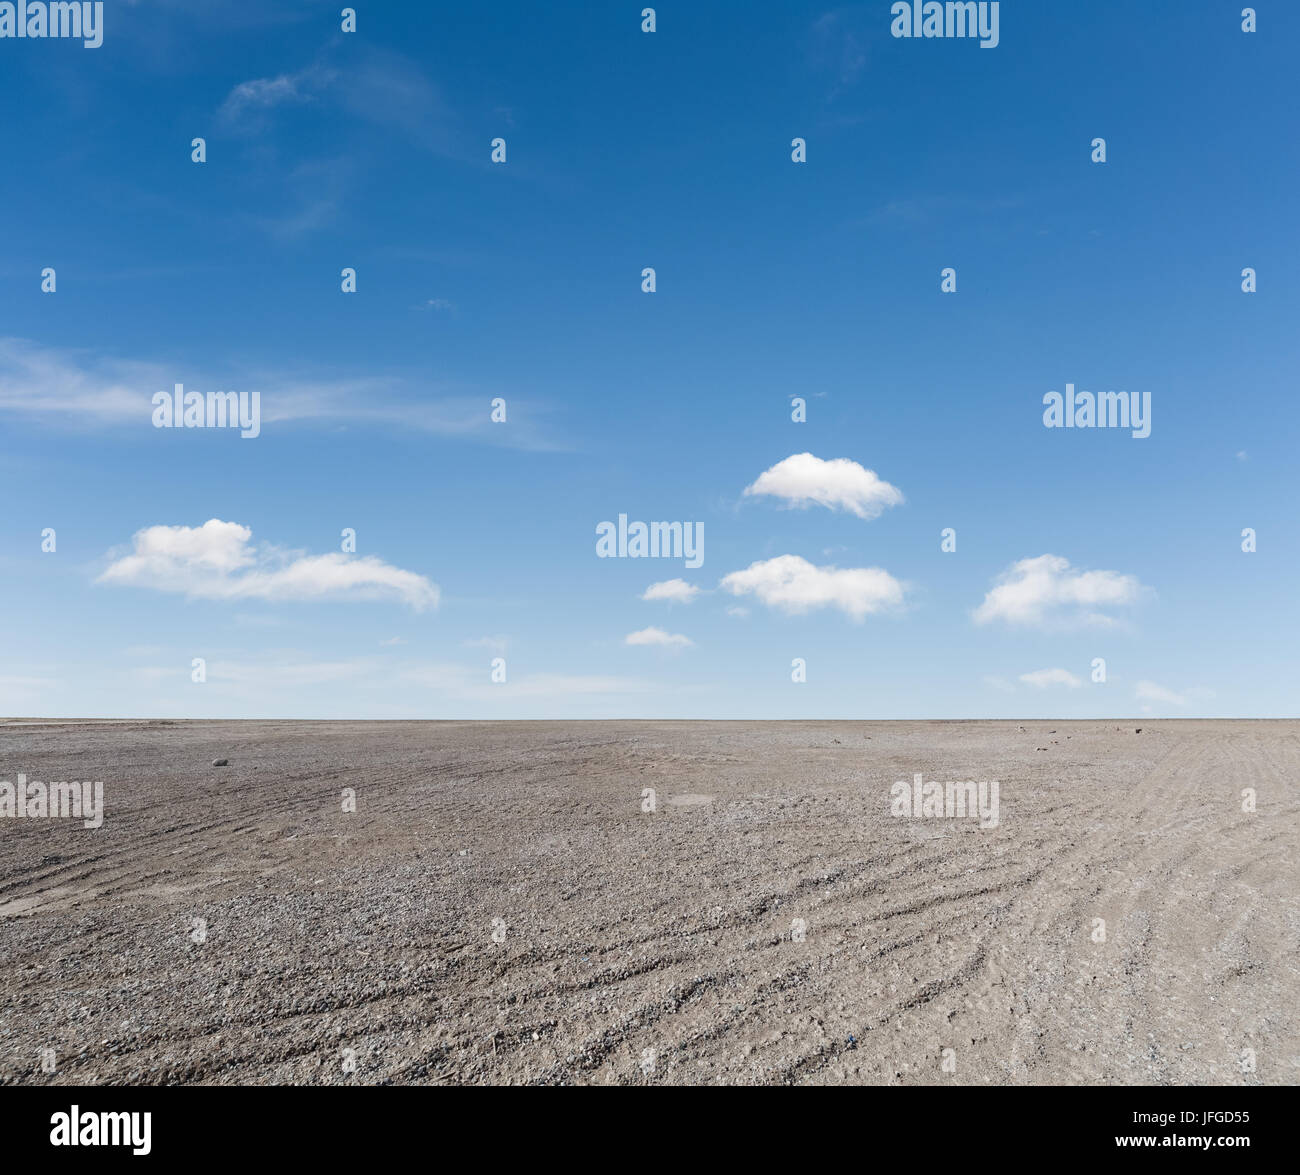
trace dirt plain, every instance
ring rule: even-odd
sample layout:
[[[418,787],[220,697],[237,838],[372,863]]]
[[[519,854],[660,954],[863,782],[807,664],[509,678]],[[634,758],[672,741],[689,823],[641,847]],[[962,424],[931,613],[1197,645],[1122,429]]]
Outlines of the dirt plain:
[[[1300,721],[878,722],[54,722],[0,721],[0,780],[103,780],[103,827],[67,818],[0,818],[0,1084],[84,1083],[937,1084],[1293,1084],[1300,1080]],[[891,786],[920,772],[926,780],[998,780],[1000,821],[891,816]],[[1243,789],[1255,789],[1256,811],[1243,811]]]

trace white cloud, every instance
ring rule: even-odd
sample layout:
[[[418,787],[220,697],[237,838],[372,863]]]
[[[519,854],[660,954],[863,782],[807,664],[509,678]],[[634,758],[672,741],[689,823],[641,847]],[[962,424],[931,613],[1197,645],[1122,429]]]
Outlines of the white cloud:
[[[1054,685],[1063,685],[1072,688],[1081,687],[1082,682],[1077,676],[1062,668],[1050,668],[1024,673],[1019,676],[1019,680],[1038,689],[1045,689]]]
[[[598,675],[549,673],[525,674],[500,683],[490,683],[485,670],[452,663],[427,663],[412,666],[400,673],[400,680],[450,699],[462,701],[497,701],[510,698],[542,698],[556,700],[570,698],[644,693],[653,690],[653,684],[640,679]]]
[[[483,409],[483,398],[469,394],[439,395],[441,388],[429,388],[415,379],[397,375],[313,379],[273,370],[242,371],[222,376],[184,366],[129,360],[43,346],[24,339],[0,336],[0,411],[76,429],[122,426],[151,427],[153,395],[161,391],[171,393],[178,382],[188,391],[241,390],[259,393],[262,423],[335,428],[357,425],[412,430],[536,450],[555,449],[558,444],[542,435],[539,418],[551,410],[547,404],[510,400],[510,429],[495,427]]]
[[[335,661],[320,661],[294,650],[279,650],[275,652],[243,659],[215,656],[207,661],[205,691],[229,697],[228,687],[245,696],[275,697],[277,691],[335,684],[346,681],[360,684],[369,676],[386,672],[384,659],[380,658],[363,658]],[[187,659],[168,665],[150,665],[131,667],[124,672],[131,677],[152,685],[175,680],[190,681],[190,669]]]
[[[690,584],[680,578],[676,578],[666,581],[658,582],[650,585],[640,598],[647,601],[656,601],[665,600],[671,602],[689,603],[701,590],[698,586]]]
[[[130,668],[124,671],[130,676],[150,684],[173,679],[179,680],[189,678],[189,673],[183,665],[179,663],[171,666],[142,666]]]
[[[1183,706],[1187,703],[1188,697],[1151,681],[1143,680],[1136,683],[1135,696],[1138,700]]]
[[[1001,619],[1009,624],[1042,626],[1054,621],[1064,623],[1111,624],[1114,619],[1097,609],[1106,607],[1133,605],[1147,589],[1135,577],[1111,571],[1083,571],[1072,567],[1066,558],[1049,554],[1019,561],[1000,575],[996,586],[989,591],[973,617],[978,624]]]
[[[441,91],[412,60],[400,54],[359,45],[349,45],[346,64],[334,65],[321,61],[297,72],[247,80],[234,86],[218,109],[218,118],[227,129],[248,133],[264,133],[270,128],[273,115],[281,107],[311,103],[345,115],[350,126],[357,118],[403,134],[420,146],[441,155],[454,154],[459,120],[444,99]]]
[[[264,630],[284,627],[286,623],[284,616],[262,613],[235,612],[231,618],[232,625],[237,628],[244,629]]]
[[[80,354],[49,349],[18,338],[0,338],[0,410],[57,417],[77,426],[89,422],[133,421],[140,423],[150,420],[152,393],[173,386],[158,365],[106,359],[90,360]]]
[[[556,704],[656,692],[655,683],[642,679],[597,674],[525,673],[502,683],[491,682],[485,666],[443,662],[403,661],[384,654],[341,660],[316,660],[296,650],[279,650],[240,657],[215,657],[208,662],[205,695],[260,703],[262,710],[282,705],[291,694],[305,698],[329,697],[328,707],[341,709],[340,716],[388,705],[395,688],[411,717],[431,717],[429,706],[435,700],[462,704],[485,703],[497,705],[514,699]],[[156,685],[174,679],[189,682],[189,664],[135,669],[129,672]]]
[[[694,644],[690,639],[680,634],[671,634],[659,628],[653,626],[628,634],[625,638],[625,644],[632,646],[656,646],[676,648],[690,647]]]
[[[337,661],[297,660],[280,662],[268,660],[242,661],[213,660],[207,667],[207,677],[210,684],[225,683],[276,688],[296,688],[348,681],[360,681],[377,670],[376,662],[367,658]]]
[[[637,679],[598,675],[540,673],[526,676],[516,681],[488,687],[492,696],[543,698],[559,698],[594,695],[601,697],[613,694],[626,694],[646,692],[648,684]]]
[[[287,103],[300,103],[310,101],[322,87],[328,85],[333,75],[328,71],[311,68],[292,74],[283,74],[275,77],[254,79],[236,85],[227,96],[218,112],[218,116],[227,123],[236,123],[249,113],[269,110]]]
[[[418,611],[439,604],[440,588],[422,575],[392,566],[373,556],[355,558],[340,552],[314,556],[264,545],[254,549],[251,529],[236,523],[212,519],[198,527],[160,525],[146,528],[135,533],[132,552],[114,560],[100,576],[98,582],[148,588],[208,599],[261,599],[275,601],[322,599],[396,599]]]
[[[747,569],[731,573],[724,577],[720,586],[735,595],[753,594],[766,605],[796,614],[823,607],[838,608],[856,620],[902,603],[904,596],[904,585],[880,568],[839,569],[833,566],[819,567],[796,555],[783,555],[769,560],[752,563]]]
[[[471,639],[462,642],[465,647],[476,647],[486,649],[498,655],[503,655],[508,651],[509,638],[501,635]]]
[[[792,506],[805,508],[812,504],[849,511],[862,519],[875,519],[885,508],[901,504],[904,499],[901,491],[858,463],[845,458],[823,460],[806,452],[788,457],[761,474],[754,483],[744,490],[744,496],[766,495],[782,499]]]
[[[57,679],[33,676],[11,675],[0,675],[0,695],[47,689],[61,684]]]
[[[1135,698],[1140,701],[1179,706],[1184,706],[1190,703],[1204,703],[1216,697],[1215,690],[1203,687],[1192,687],[1183,689],[1179,692],[1149,680],[1140,680],[1135,687]]]

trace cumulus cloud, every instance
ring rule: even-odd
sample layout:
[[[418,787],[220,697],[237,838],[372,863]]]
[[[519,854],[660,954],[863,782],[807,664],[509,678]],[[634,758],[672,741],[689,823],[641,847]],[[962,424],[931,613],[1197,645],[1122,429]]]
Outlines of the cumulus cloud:
[[[658,601],[665,600],[671,602],[689,603],[701,590],[698,586],[690,584],[680,578],[676,578],[666,581],[658,582],[650,585],[640,598],[647,601]]]
[[[1084,571],[1072,567],[1066,558],[1047,554],[1038,557],[1021,560],[1002,573],[974,614],[977,624],[1000,620],[1013,625],[1043,626],[1053,622],[1097,624],[1112,624],[1114,619],[1098,609],[1135,604],[1147,589],[1133,576],[1111,571]]]
[[[659,628],[653,626],[628,634],[625,638],[625,644],[632,646],[655,646],[675,648],[683,648],[692,646],[693,642],[685,636],[680,634],[671,634]]]
[[[875,519],[888,507],[901,504],[904,499],[901,491],[858,463],[845,458],[824,460],[806,452],[788,457],[761,474],[754,483],[744,490],[744,496],[770,496],[780,498],[792,506],[803,508],[816,504],[833,510],[844,509],[865,520]]]
[[[1083,683],[1077,676],[1062,668],[1050,668],[1024,673],[1019,676],[1019,680],[1038,689],[1044,689],[1056,685],[1061,685],[1073,688],[1079,688]]]
[[[280,601],[323,599],[349,600],[396,599],[417,611],[439,604],[439,586],[419,574],[394,567],[373,556],[359,558],[338,552],[315,556],[265,545],[254,548],[250,528],[213,518],[199,527],[158,525],[143,529],[134,534],[132,552],[115,559],[99,577],[99,582],[148,588],[206,599],[257,599]]]
[[[839,569],[833,566],[817,566],[798,556],[784,555],[753,563],[747,569],[731,573],[724,577],[720,586],[736,596],[753,594],[763,603],[792,614],[798,614],[822,607],[838,608],[856,620],[902,603],[904,596],[904,585],[880,568]]]

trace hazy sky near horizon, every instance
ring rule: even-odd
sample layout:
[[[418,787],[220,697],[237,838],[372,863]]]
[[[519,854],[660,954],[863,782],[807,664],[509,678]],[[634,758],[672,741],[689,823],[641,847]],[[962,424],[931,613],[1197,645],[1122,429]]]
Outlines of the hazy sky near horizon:
[[[1246,34],[1238,2],[1000,3],[999,40],[892,37],[890,2],[656,4],[656,31],[642,32],[642,3],[361,4],[347,33],[337,3],[107,2],[100,48],[58,39],[0,39],[5,224],[0,260],[0,595],[8,621],[0,648],[0,714],[40,716],[522,718],[1296,717],[1298,706],[1296,380],[1300,340],[1296,58],[1300,9],[1266,2]],[[260,430],[155,427],[153,397],[175,387],[259,395]],[[597,557],[597,525],[620,519],[702,527],[702,559]],[[1044,427],[1044,396],[1068,387],[1149,402],[1150,430]]]

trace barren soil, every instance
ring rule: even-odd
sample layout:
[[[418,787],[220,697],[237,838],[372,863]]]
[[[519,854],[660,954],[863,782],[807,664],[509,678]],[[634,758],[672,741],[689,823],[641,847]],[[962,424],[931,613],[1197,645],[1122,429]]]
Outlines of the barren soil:
[[[0,780],[103,780],[106,813],[98,830],[68,818],[0,818],[0,1083],[1296,1083],[1300,1078],[1300,722],[692,722],[418,723],[189,722],[32,723],[0,723]],[[928,780],[999,780],[1001,822],[891,816],[890,786],[919,772]],[[54,1049],[55,1072],[41,1072],[43,1049]],[[1244,788],[1255,789],[1257,811],[1243,811]],[[641,811],[645,788],[655,789],[655,812]]]

